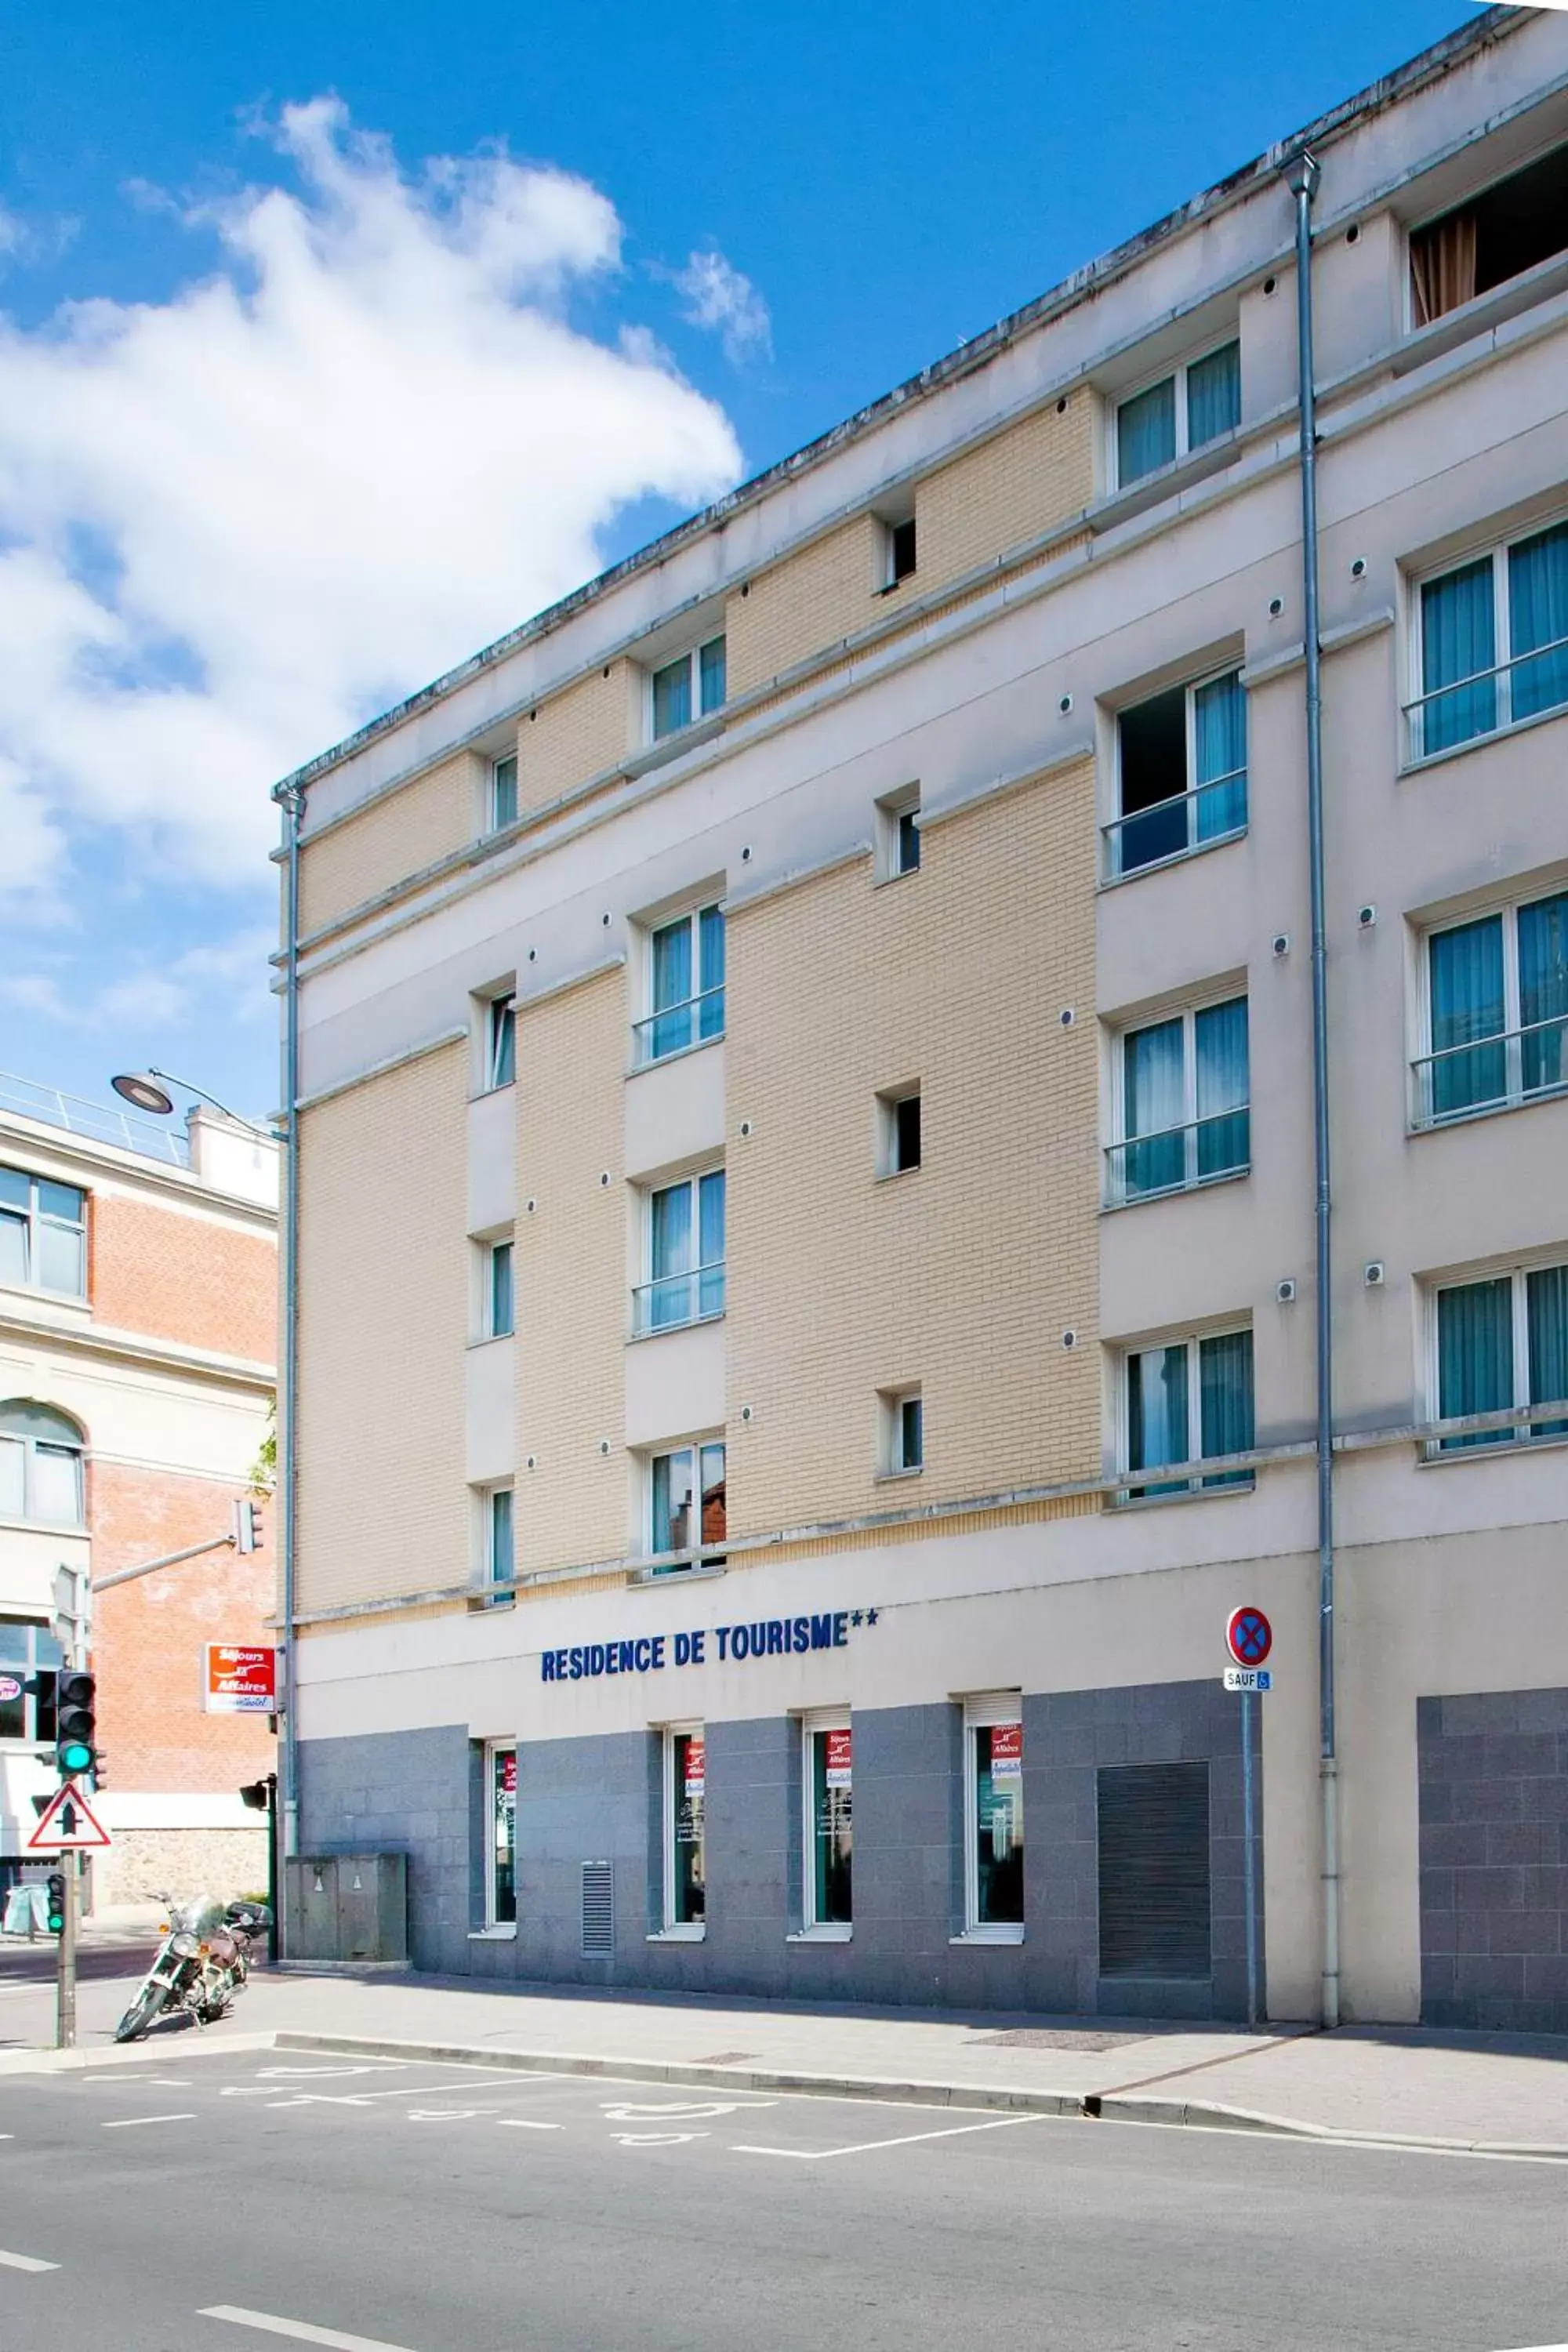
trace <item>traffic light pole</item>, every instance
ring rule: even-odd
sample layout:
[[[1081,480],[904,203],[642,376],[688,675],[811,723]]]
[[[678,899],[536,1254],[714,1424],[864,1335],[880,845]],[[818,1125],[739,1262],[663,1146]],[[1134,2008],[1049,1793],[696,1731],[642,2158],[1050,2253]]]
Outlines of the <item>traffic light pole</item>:
[[[79,1912],[80,1853],[73,1851],[60,1857],[65,1885],[62,1928],[57,1952],[57,2049],[67,2050],[76,2047],[77,2025],[77,1951]]]

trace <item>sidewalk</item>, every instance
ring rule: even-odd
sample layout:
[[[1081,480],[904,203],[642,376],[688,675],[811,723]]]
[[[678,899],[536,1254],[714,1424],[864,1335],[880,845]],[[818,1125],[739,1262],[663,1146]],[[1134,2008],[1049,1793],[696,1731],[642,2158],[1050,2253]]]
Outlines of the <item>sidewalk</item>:
[[[189,2050],[216,2053],[258,2037],[326,2037],[372,2053],[469,2054],[494,2064],[528,2063],[740,2087],[852,2089],[869,2096],[1100,2115],[1103,2119],[1285,2130],[1568,2157],[1568,2039],[1448,2034],[1398,2028],[1350,2028],[1328,2036],[1304,2028],[1160,2027],[1148,2022],[794,2007],[737,2001],[616,1998],[538,1988],[513,1990],[402,1975],[257,1974],[231,2024],[193,2039]],[[55,2063],[34,2054],[52,2041],[52,1990],[0,1979],[0,2075]],[[135,1979],[84,1982],[79,1994],[82,2052],[98,2063]]]

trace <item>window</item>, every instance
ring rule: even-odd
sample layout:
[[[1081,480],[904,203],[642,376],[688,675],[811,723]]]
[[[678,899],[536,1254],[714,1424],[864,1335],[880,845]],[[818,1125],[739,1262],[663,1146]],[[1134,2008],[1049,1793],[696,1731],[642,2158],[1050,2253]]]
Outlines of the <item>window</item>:
[[[515,1925],[518,1916],[516,1817],[518,1774],[518,1752],[514,1746],[493,1746],[486,1749],[488,1832],[486,1843],[485,1926]]]
[[[1411,234],[1409,247],[1413,322],[1416,329],[1428,324],[1466,302],[1568,249],[1568,148],[1563,146]]]
[[[485,1334],[490,1338],[512,1336],[514,1329],[513,1243],[508,1240],[491,1244],[486,1254]]]
[[[917,530],[914,516],[888,524],[886,528],[887,589],[895,588],[916,572],[918,557]]]
[[[881,1465],[883,1475],[900,1476],[919,1472],[923,1467],[923,1401],[919,1390],[884,1392],[880,1400],[882,1425]]]
[[[83,1298],[86,1295],[86,1194],[77,1188],[8,1167],[0,1167],[0,1285],[47,1289]]]
[[[725,1020],[725,926],[722,907],[713,904],[690,911],[652,930],[649,945],[650,1015],[634,1028],[635,1059],[637,1067],[722,1036]]]
[[[1233,341],[1174,372],[1119,405],[1116,422],[1118,486],[1124,488],[1236,428],[1240,419],[1240,345]]]
[[[1418,1128],[1542,1097],[1568,1085],[1568,891],[1431,932],[1426,944],[1426,1023],[1431,1050],[1415,1061],[1413,1118]]]
[[[701,1726],[668,1729],[663,1739],[664,1817],[663,1930],[700,1933],[705,1922],[705,1735]]]
[[[900,1090],[878,1096],[878,1172],[885,1178],[916,1170],[921,1163],[921,1099],[918,1082]]]
[[[0,1520],[22,1521],[75,1528],[84,1525],[82,1433],[76,1423],[61,1413],[36,1402],[15,1401],[0,1405]]]
[[[1568,1264],[1531,1269],[1517,1268],[1487,1279],[1438,1288],[1436,1295],[1434,1327],[1437,1418],[1446,1419],[1568,1401]],[[1429,1454],[1568,1436],[1568,1419],[1443,1437],[1428,1449]]]
[[[653,672],[651,681],[653,740],[661,740],[721,709],[726,698],[726,639],[720,635]]]
[[[514,753],[497,760],[491,764],[489,809],[489,831],[500,831],[516,824],[519,815],[518,760]]]
[[[485,1606],[509,1606],[516,1597],[511,1588],[515,1573],[514,1521],[514,1493],[510,1485],[488,1489],[484,1497],[484,1581],[488,1589]]]
[[[722,1314],[725,1302],[725,1171],[719,1170],[652,1192],[647,1198],[646,1265],[648,1277],[634,1293],[634,1332],[637,1337],[678,1328]]]
[[[490,1090],[514,1084],[516,1076],[516,1048],[515,1042],[516,1011],[515,997],[510,993],[489,1000],[486,1019],[486,1083]]]
[[[919,870],[921,863],[920,794],[918,784],[877,803],[876,869],[879,880],[890,880]]]
[[[964,1709],[965,1933],[981,1940],[1021,1942],[1024,1919],[1023,1853],[1024,1849],[1021,1700],[1016,1692],[967,1700]]]
[[[65,1662],[63,1653],[48,1628],[40,1622],[0,1618],[0,1675],[25,1686],[15,1697],[0,1697],[0,1742],[19,1741],[40,1746],[52,1742],[56,1736],[55,1676]],[[37,1676],[40,1687],[29,1691],[26,1685]]]
[[[1130,1471],[1159,1469],[1252,1450],[1254,1441],[1253,1341],[1249,1328],[1200,1339],[1187,1338],[1130,1352],[1125,1359],[1125,1465]],[[1119,1499],[1142,1499],[1214,1488],[1252,1486],[1253,1471],[1243,1469],[1127,1488]]]
[[[1117,1067],[1120,1139],[1108,1150],[1108,1205],[1121,1205],[1245,1172],[1249,1165],[1249,1096],[1247,999],[1244,996],[1187,1012],[1121,1035]]]
[[[701,1563],[713,1566],[722,1564],[722,1549],[709,1552],[708,1547],[722,1547],[726,1537],[725,1447],[721,1441],[683,1447],[652,1457],[649,1467],[650,1520],[649,1552],[663,1563],[654,1573],[668,1573]]]
[[[1108,871],[1112,878],[1201,850],[1245,833],[1247,824],[1247,705],[1238,670],[1200,683],[1172,688],[1121,711],[1118,721],[1119,814],[1107,829]]]
[[[852,1736],[848,1716],[815,1714],[803,1719],[803,1814],[805,1825],[804,1924],[806,1932],[847,1935],[852,1923]]]
[[[1408,760],[1420,760],[1568,705],[1568,521],[1501,547],[1420,584],[1416,656],[1421,692],[1406,709]]]

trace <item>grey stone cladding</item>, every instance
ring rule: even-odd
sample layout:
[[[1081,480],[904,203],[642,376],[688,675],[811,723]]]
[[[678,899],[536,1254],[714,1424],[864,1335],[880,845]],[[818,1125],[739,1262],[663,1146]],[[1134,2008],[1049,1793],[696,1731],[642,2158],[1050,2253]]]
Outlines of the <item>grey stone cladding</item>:
[[[1245,2012],[1239,1703],[1212,1681],[1024,1697],[1025,1942],[1006,1947],[963,1941],[963,1767],[962,1708],[954,1703],[854,1713],[854,1929],[852,1942],[802,1941],[803,1780],[799,1723],[784,1717],[713,1723],[706,1728],[707,1934],[700,1942],[660,1938],[662,1743],[657,1731],[520,1744],[517,1803],[519,1919],[516,1938],[480,1937],[485,1813],[480,1753],[460,1728],[301,1744],[302,1850],[398,1850],[409,1854],[412,1954],[417,1969],[547,1982],[790,1999],[1184,2017],[1237,2017]],[[1103,1979],[1099,1977],[1096,1775],[1100,1765],[1191,1759],[1210,1765],[1213,1980]],[[585,1959],[581,1951],[581,1868],[586,1860],[613,1865],[615,1956]]]
[[[1422,2019],[1428,2025],[1499,2031],[1568,2032],[1568,1688],[1420,1697],[1417,1702]]]

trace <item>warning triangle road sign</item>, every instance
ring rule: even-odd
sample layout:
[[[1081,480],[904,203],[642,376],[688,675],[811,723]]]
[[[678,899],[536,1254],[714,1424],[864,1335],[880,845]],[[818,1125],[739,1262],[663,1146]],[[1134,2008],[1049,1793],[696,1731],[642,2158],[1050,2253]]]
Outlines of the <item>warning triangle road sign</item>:
[[[61,1786],[45,1809],[25,1847],[30,1853],[51,1853],[109,1848],[111,1839],[92,1811],[77,1782],[68,1780]]]

